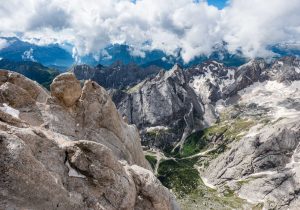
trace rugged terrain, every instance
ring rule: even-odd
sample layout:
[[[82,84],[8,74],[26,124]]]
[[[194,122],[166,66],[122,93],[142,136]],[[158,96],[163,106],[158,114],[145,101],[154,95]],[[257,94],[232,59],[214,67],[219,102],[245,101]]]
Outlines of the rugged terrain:
[[[129,122],[137,125],[141,132],[143,145],[151,147],[154,146],[167,151],[176,146],[180,146],[190,134],[196,131],[202,130],[218,120],[218,114],[215,110],[215,103],[224,96],[223,89],[234,82],[234,75],[235,69],[226,67],[224,65],[214,61],[209,61],[184,71],[180,66],[176,65],[169,71],[162,71],[153,78],[149,78],[134,86],[125,92],[123,91],[112,91],[112,97],[116,104],[119,111],[126,116]]]
[[[229,67],[215,61],[208,61],[186,69],[176,65],[170,71],[147,70],[141,74],[142,69],[136,66],[117,63],[110,67],[99,66],[94,68],[85,65],[74,66],[73,71],[81,83],[71,74],[62,74],[55,79],[49,93],[35,83],[16,73],[1,71],[1,124],[3,137],[1,141],[5,163],[0,170],[6,172],[1,177],[3,185],[1,208],[25,206],[38,209],[42,205],[52,208],[56,205],[62,209],[74,208],[111,209],[179,209],[172,195],[160,182],[174,193],[182,209],[299,209],[299,166],[300,120],[300,59],[293,57],[284,57],[270,62],[260,59],[253,60],[237,68]],[[108,88],[112,99],[104,89],[92,80],[96,80]],[[51,184],[52,188],[42,187],[44,182]],[[45,203],[48,195],[54,198]],[[141,142],[144,149],[144,155],[141,148]],[[140,144],[139,132],[142,139]]]
[[[300,102],[300,60],[294,57],[284,57],[269,63],[261,59],[253,60],[248,63],[237,68],[229,68],[218,62],[210,61],[185,70],[176,65],[169,72],[160,72],[156,77],[147,79],[126,91],[114,91],[112,95],[120,112],[132,123],[136,124],[140,131],[147,158],[157,175],[164,185],[173,190],[179,199],[183,209],[247,209],[251,208],[280,209],[299,209],[298,168],[298,145],[300,141],[300,124],[299,120]]]
[[[82,87],[73,74],[68,73],[59,75],[52,83],[49,92],[36,83],[17,73],[0,70],[0,157],[2,161],[0,167],[0,209],[119,209],[178,209],[175,199],[168,189],[162,186],[152,172],[149,164],[144,157],[137,128],[133,125],[129,125],[120,117],[114,104],[105,90],[94,81],[86,81]]]
[[[206,177],[209,183],[215,185],[220,191],[225,190],[234,192],[241,197],[252,203],[260,203],[266,209],[299,209],[300,201],[298,197],[299,191],[299,169],[298,158],[300,138],[300,83],[299,79],[300,73],[299,64],[299,60],[288,58],[277,61],[267,70],[262,72],[268,78],[262,82],[256,82],[244,89],[239,91],[236,96],[238,96],[237,102],[225,105],[221,102],[218,107],[219,111],[225,116],[217,129],[224,129],[225,134],[228,135],[227,127],[219,127],[235,121],[239,121],[240,125],[244,124],[247,128],[238,133],[229,133],[237,137],[227,136],[226,149],[218,156],[214,160],[210,161],[209,166],[203,170]]]

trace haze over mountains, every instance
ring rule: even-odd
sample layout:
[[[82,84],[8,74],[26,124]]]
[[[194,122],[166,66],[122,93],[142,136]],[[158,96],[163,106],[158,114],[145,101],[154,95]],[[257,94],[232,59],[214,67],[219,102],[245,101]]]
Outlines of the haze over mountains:
[[[177,63],[185,67],[189,67],[208,60],[215,60],[223,63],[229,66],[238,66],[244,64],[251,59],[241,53],[231,54],[226,49],[226,42],[221,45],[216,45],[213,52],[208,56],[199,54],[196,58],[186,63],[181,59],[180,49],[177,56],[169,55],[160,50],[154,50],[146,51],[145,56],[133,55],[132,51],[135,49],[124,44],[117,44],[109,46],[101,50],[95,55],[92,54],[80,57],[74,55],[72,51],[73,46],[69,44],[59,45],[60,44],[38,45],[21,40],[15,37],[2,37],[1,40],[5,40],[6,44],[0,48],[0,58],[2,58],[13,61],[31,61],[40,63],[45,66],[56,69],[60,71],[67,71],[72,65],[81,64],[87,64],[93,66],[100,64],[106,66],[111,65],[118,61],[126,64],[133,63],[143,67],[148,67],[153,65],[167,70]],[[299,56],[300,52],[298,46],[288,45],[275,45],[269,48],[275,53],[274,58],[282,56],[286,56],[290,55]]]

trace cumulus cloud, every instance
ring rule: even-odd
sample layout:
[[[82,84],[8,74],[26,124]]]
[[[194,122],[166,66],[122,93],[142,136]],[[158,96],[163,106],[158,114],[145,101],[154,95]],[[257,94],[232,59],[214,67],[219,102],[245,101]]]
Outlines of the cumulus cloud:
[[[234,50],[240,48],[243,52],[245,54],[251,57],[258,56],[265,56],[271,53],[266,50],[266,46],[287,42],[296,42],[300,40],[300,35],[299,31],[300,23],[300,0],[289,0],[288,2],[283,0],[254,0],[250,1],[244,0],[232,0],[230,7],[223,9],[220,21],[221,30],[223,33],[223,38],[228,44],[229,50]]]
[[[33,54],[33,50],[31,47],[29,50],[24,52],[22,56],[23,61],[24,60],[31,61],[35,62],[36,60],[34,58]]]
[[[0,37],[0,50],[8,46],[8,42],[4,39],[1,39]]]
[[[228,1],[227,6],[221,10],[209,4],[204,0],[200,1],[186,0],[138,0],[134,2],[130,0],[47,0],[11,0],[1,3],[0,8],[0,32],[5,33],[16,33],[28,41],[34,42],[38,40],[38,44],[61,43],[69,42],[75,46],[74,55],[80,56],[92,53],[101,56],[101,49],[112,43],[124,43],[129,44],[132,55],[143,56],[145,50],[160,49],[169,54],[175,55],[180,50],[183,60],[188,61],[201,54],[210,54],[214,46],[225,41],[229,51],[234,52],[239,49],[248,57],[263,56],[269,56],[268,46],[275,44],[300,42],[300,0],[251,0],[234,0]]]

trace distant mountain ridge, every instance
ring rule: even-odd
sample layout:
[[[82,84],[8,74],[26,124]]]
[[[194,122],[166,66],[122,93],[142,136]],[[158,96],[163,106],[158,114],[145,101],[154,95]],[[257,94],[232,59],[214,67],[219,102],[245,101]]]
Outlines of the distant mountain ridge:
[[[64,67],[72,65],[74,61],[71,54],[57,44],[52,44],[45,46],[41,46],[33,44],[26,42],[14,37],[6,38],[2,37],[1,39],[5,39],[8,43],[8,45],[0,50],[0,57],[10,60],[15,61],[35,61],[40,63],[46,66],[64,66]]]
[[[91,80],[95,81],[105,88],[114,89],[125,89],[134,85],[140,82],[145,79],[156,75],[161,69],[156,66],[151,66],[144,68],[139,66],[135,64],[125,64],[121,62],[115,62],[113,65],[107,66],[98,65],[94,67],[84,64],[85,65],[75,65],[69,70],[74,73],[79,80],[87,80],[91,79]]]
[[[21,74],[39,83],[45,87],[49,89],[50,85],[55,77],[60,74],[60,72],[54,69],[46,67],[39,63],[31,61],[13,61],[5,59],[1,59],[0,62],[0,69],[4,69],[20,73]]]
[[[177,63],[186,68],[210,60],[215,60],[223,63],[227,65],[236,67],[246,63],[250,59],[243,56],[241,52],[231,53],[226,49],[226,42],[215,46],[212,52],[209,56],[203,55],[199,55],[187,63],[184,62],[180,55],[180,51],[179,49],[176,55],[168,55],[162,51],[157,49],[143,52],[140,56],[136,55],[133,55],[134,48],[124,44],[112,44],[103,49],[99,49],[97,56],[91,54],[79,57],[73,54],[72,50],[73,46],[67,43],[63,45],[53,44],[42,46],[23,41],[15,37],[0,37],[0,38],[5,40],[9,44],[0,50],[0,57],[15,61],[20,61],[29,60],[38,62],[46,66],[55,68],[61,71],[65,71],[73,65],[78,64],[86,64],[94,66],[100,64],[105,66],[109,66],[118,61],[120,61],[125,64],[134,63],[143,67],[148,67],[154,65],[167,70],[171,68],[176,63]],[[289,45],[275,45],[270,47],[270,50],[279,55],[276,57],[294,55],[299,57],[300,53],[299,49]]]

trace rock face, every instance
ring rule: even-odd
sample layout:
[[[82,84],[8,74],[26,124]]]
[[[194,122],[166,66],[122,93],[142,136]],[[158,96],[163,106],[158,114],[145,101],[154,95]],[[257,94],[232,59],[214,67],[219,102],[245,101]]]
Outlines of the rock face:
[[[283,57],[274,62],[272,66],[271,65],[271,70],[266,73],[269,79],[270,78],[271,80],[275,80],[279,82],[290,81],[300,80],[300,62],[299,58],[293,57]]]
[[[163,149],[168,148],[183,142],[191,133],[210,126],[218,120],[219,116],[215,110],[216,106],[216,102],[222,99],[231,103],[238,96],[238,92],[257,82],[271,81],[286,82],[298,80],[300,73],[299,59],[292,57],[285,57],[268,64],[263,59],[253,60],[248,63],[237,68],[231,68],[215,61],[208,61],[185,70],[175,65],[172,70],[158,73],[155,78],[148,78],[126,91],[118,90],[111,90],[110,93],[120,112],[127,118],[130,123],[136,124],[140,131],[142,137],[143,145],[148,146],[154,146]]]
[[[274,62],[268,69],[261,72],[268,78],[261,82],[255,82],[242,90],[237,92],[237,99],[235,103],[225,105],[225,110],[229,107],[235,107],[240,110],[237,112],[229,112],[228,115],[246,123],[250,122],[255,125],[249,130],[243,130],[240,136],[239,140],[234,140],[226,145],[228,149],[210,162],[203,175],[207,179],[209,184],[216,186],[220,192],[228,190],[247,200],[252,203],[260,204],[266,209],[299,209],[300,205],[299,192],[299,163],[300,123],[299,119],[300,115],[300,82],[298,79],[300,74],[298,60],[294,58],[284,58]],[[286,74],[282,72],[286,70]]]
[[[234,69],[226,67],[222,64],[213,61],[201,64],[189,69],[184,70],[176,64],[169,72],[162,71],[153,78],[147,79],[125,92],[120,90],[111,92],[113,100],[117,105],[118,110],[140,129],[144,146],[156,147],[167,150],[175,145],[181,145],[191,133],[202,129],[209,126],[216,121],[218,117],[214,107],[215,102],[221,98],[223,89],[229,84],[234,83]]]
[[[267,69],[268,65],[267,64],[264,60],[253,60],[248,63],[241,66],[237,69],[234,75],[234,83],[231,84],[225,88],[224,94],[224,98],[231,97],[229,96],[233,96],[238,93],[237,92],[258,81],[263,81],[267,78],[264,76],[262,76],[262,72]]]
[[[173,196],[154,176],[148,163],[145,159],[141,148],[139,135],[135,126],[126,124],[119,115],[112,101],[104,89],[95,82],[87,81],[81,90],[79,83],[72,74],[64,74],[55,79],[51,87],[51,95],[37,84],[26,78],[16,73],[5,71],[0,71],[0,102],[2,106],[0,110],[0,157],[2,161],[0,168],[0,209],[123,209],[179,209]]]
[[[162,148],[167,148],[174,144],[178,140],[183,139],[194,130],[203,128],[203,123],[204,108],[203,104],[189,85],[186,76],[183,71],[179,66],[174,66],[173,69],[167,72],[161,71],[155,78],[149,79],[139,84],[128,91],[128,93],[123,93],[117,107],[121,113],[127,117],[129,122],[136,124],[138,128],[142,129],[142,132],[144,143],[150,146],[156,146]],[[114,92],[113,98],[118,98],[117,96],[118,92]],[[155,135],[155,139],[153,141],[153,135]]]
[[[299,171],[300,173],[299,163],[300,124],[298,120],[284,119],[273,125],[265,126],[254,135],[246,135],[243,139],[238,142],[231,143],[231,149],[220,156],[215,160],[211,162],[209,167],[206,171],[206,176],[211,184],[217,186],[221,189],[228,187],[236,192],[241,197],[252,203],[263,203],[266,209],[299,209],[300,205],[300,201],[298,196],[299,188]]]

